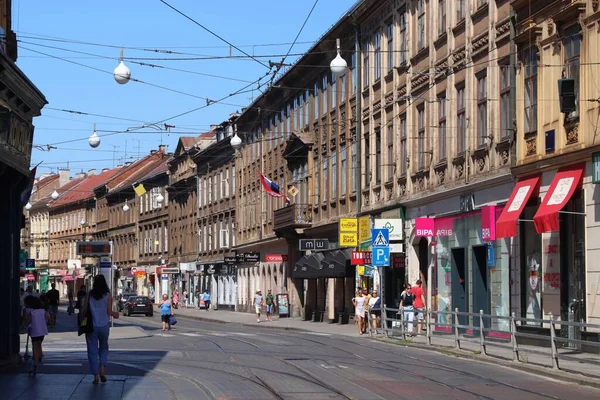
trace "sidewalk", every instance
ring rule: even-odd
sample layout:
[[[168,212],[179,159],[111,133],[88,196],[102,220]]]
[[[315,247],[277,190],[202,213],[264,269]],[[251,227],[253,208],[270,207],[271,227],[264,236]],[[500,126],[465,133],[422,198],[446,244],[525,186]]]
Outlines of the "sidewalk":
[[[93,376],[81,374],[39,374],[34,378],[24,374],[0,374],[0,386],[2,390],[2,399],[9,400],[68,399],[101,399],[105,400],[122,399],[171,399],[169,389],[163,384],[154,378],[145,376],[109,376],[107,383],[92,385]]]

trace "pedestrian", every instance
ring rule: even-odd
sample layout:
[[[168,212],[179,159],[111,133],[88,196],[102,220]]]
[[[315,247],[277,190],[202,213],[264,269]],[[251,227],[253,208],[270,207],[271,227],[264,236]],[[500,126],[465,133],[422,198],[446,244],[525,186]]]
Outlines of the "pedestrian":
[[[47,325],[50,320],[50,316],[46,310],[44,310],[41,300],[34,296],[27,296],[24,301],[26,309],[25,316],[25,323],[29,325],[28,332],[32,342],[33,355],[30,373],[31,374],[35,375],[40,364],[43,358],[43,354],[42,343],[45,337],[48,333]]]
[[[265,297],[266,311],[266,315],[267,321],[272,321],[272,316],[274,304],[274,296],[272,293],[271,289],[269,289],[267,294]]]
[[[78,293],[77,294],[77,302],[75,307],[77,308],[78,312],[78,325],[80,325],[82,320],[81,316],[83,307],[87,293],[85,287],[82,285],[79,289]]]
[[[188,309],[188,294],[187,290],[184,290],[183,293],[183,298],[184,308]]]
[[[414,300],[414,294],[413,296],[411,285],[406,283],[404,289],[400,296],[399,309],[398,314],[403,313],[403,318],[406,325],[407,332],[407,336],[414,337],[413,326],[413,322],[415,314],[413,306]]]
[[[202,299],[204,303],[205,309],[207,311],[209,311],[211,303],[211,297],[210,292],[208,289],[204,291],[202,295]]]
[[[71,315],[74,313],[74,298],[73,291],[70,289],[69,288],[68,295],[68,301],[69,305],[68,306],[68,314]]]
[[[47,292],[48,310],[51,318],[50,322],[50,326],[53,327],[56,325],[56,321],[60,299],[60,295],[58,290],[56,290],[56,284],[52,282],[51,289]]]
[[[353,304],[355,308],[355,316],[357,320],[358,326],[359,335],[362,335],[364,333],[365,303],[367,298],[363,296],[363,292],[360,288],[356,293],[356,297],[352,299]]]
[[[178,308],[179,298],[179,294],[178,290],[175,290],[173,296],[173,302],[172,304],[176,310]]]
[[[165,330],[171,331],[170,316],[174,316],[173,305],[171,300],[169,300],[168,295],[164,293],[163,298],[163,302],[158,306],[161,310],[162,332],[167,331]]]
[[[369,304],[372,296],[368,292],[368,291],[365,287],[362,291],[363,297],[365,297],[365,301],[364,310],[365,310],[363,322],[363,334],[366,333],[367,329],[369,325]]]
[[[98,384],[98,381],[106,382],[106,369],[109,347],[108,342],[110,330],[110,316],[118,320],[119,314],[113,310],[113,299],[109,289],[104,275],[95,275],[92,288],[89,293],[85,298],[81,312],[82,320],[87,317],[92,318],[93,326],[92,332],[86,333],[87,352],[90,372],[94,377],[93,384]]]
[[[257,322],[260,323],[260,317],[263,304],[264,300],[263,301],[263,296],[261,290],[258,290],[255,295],[253,304],[255,309],[255,313],[257,314]]]
[[[422,282],[420,279],[416,281],[416,285],[411,288],[411,291],[414,296],[414,301],[413,303],[415,316],[417,320],[417,334],[422,334],[422,328],[424,316],[425,300],[425,294],[422,288]]]
[[[40,295],[40,291],[38,288],[34,294],[35,297],[40,298],[41,294]]]
[[[375,331],[376,335],[380,326],[381,308],[381,300],[378,294],[378,290],[374,290],[368,304],[369,308],[369,312],[372,320],[372,327]]]

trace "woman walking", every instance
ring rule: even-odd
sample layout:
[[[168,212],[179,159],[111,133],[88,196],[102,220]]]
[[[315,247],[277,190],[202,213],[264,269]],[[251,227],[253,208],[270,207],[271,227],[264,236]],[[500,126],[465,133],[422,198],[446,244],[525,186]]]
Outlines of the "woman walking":
[[[407,332],[406,336],[410,337],[415,336],[413,332],[414,309],[413,304],[414,300],[414,296],[412,293],[412,289],[410,284],[406,284],[404,290],[400,296],[400,301],[398,314],[403,313],[404,324],[406,324]]]
[[[24,321],[29,327],[29,333],[32,343],[33,355],[31,367],[29,373],[34,376],[35,375],[43,357],[42,343],[46,335],[48,335],[48,330],[47,325],[50,321],[50,314],[44,309],[41,300],[33,296],[27,296],[24,301],[26,309]]]
[[[91,372],[94,376],[93,384],[98,384],[98,381],[106,382],[106,369],[109,348],[108,342],[110,327],[110,316],[118,320],[119,314],[113,311],[113,300],[104,276],[102,275],[96,275],[94,279],[93,286],[89,294],[85,299],[81,312],[81,322],[86,318],[92,318],[93,326],[93,331],[86,334],[86,339],[89,367]]]
[[[358,322],[358,327],[359,335],[363,334],[365,326],[364,327],[365,319],[364,321],[365,315],[365,307],[366,297],[363,297],[362,290],[358,290],[355,298],[352,299],[353,304],[355,307],[355,316]]]
[[[161,310],[162,330],[164,332],[168,326],[168,331],[172,331],[171,330],[170,316],[174,316],[172,303],[169,299],[167,294],[163,294],[163,302],[158,306]]]

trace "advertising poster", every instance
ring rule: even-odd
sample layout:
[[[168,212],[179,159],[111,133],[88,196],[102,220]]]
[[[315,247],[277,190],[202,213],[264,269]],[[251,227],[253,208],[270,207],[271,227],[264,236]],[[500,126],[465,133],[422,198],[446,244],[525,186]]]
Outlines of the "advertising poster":
[[[551,232],[542,234],[542,240],[543,260],[542,264],[543,268],[542,282],[543,284],[542,288],[544,316],[551,314],[558,317],[560,314],[560,240],[558,232]]]
[[[280,317],[285,317],[289,316],[289,302],[288,295],[286,294],[277,294],[277,300],[278,312]]]

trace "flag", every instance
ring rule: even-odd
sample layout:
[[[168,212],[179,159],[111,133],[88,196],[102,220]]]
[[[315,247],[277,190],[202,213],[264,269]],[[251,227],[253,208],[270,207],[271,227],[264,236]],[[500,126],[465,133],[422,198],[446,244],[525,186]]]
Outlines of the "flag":
[[[147,192],[143,184],[140,184],[136,186],[134,184],[133,188],[136,194],[140,197],[144,195]]]
[[[27,185],[21,194],[21,203],[23,207],[29,202],[32,192],[34,184],[37,168],[39,165],[38,163],[30,172],[29,181]]]
[[[290,204],[290,200],[286,195],[282,193],[278,184],[272,181],[266,177],[261,173],[260,172],[260,177],[261,183],[266,192],[271,196],[276,197],[284,197],[286,202],[286,204]]]

